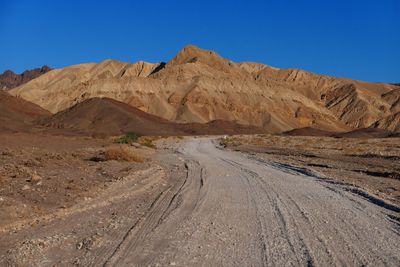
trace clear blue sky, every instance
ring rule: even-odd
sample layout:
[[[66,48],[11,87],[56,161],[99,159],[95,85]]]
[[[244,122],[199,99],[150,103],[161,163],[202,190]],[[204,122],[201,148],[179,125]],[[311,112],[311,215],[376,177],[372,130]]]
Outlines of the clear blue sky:
[[[373,0],[279,1],[237,1],[233,0],[219,1],[215,0],[191,1],[110,1],[82,1],[2,0],[0,4],[0,72],[9,69],[18,72],[46,64],[52,67],[59,67],[86,62],[99,62],[108,58],[131,62],[142,60],[153,62],[168,61],[185,45],[192,44],[215,51],[227,58],[237,61],[256,61],[283,68],[301,68],[318,73],[371,81],[400,82],[400,0]]]

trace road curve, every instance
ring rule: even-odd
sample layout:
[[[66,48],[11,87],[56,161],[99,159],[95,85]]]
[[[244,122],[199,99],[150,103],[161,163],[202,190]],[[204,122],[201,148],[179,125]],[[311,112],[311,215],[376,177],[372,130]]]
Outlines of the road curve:
[[[400,266],[400,217],[398,208],[387,204],[361,192],[313,175],[307,171],[260,160],[240,153],[218,149],[211,139],[191,139],[184,143],[179,151],[187,166],[187,176],[185,181],[160,197],[144,220],[130,232],[106,262],[105,266],[163,266],[167,265],[186,266],[367,266]]]

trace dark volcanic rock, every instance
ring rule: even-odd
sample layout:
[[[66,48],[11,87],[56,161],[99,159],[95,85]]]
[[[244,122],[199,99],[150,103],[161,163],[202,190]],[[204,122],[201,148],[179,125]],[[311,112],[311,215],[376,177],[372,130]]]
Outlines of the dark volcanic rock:
[[[263,129],[253,126],[243,125],[230,121],[215,120],[204,124],[200,123],[175,123],[148,113],[122,102],[109,98],[90,98],[52,116],[48,116],[37,121],[39,125],[47,127],[50,129],[57,129],[60,134],[63,130],[66,134],[70,131],[83,134],[109,136],[116,135],[120,135],[128,132],[132,132],[141,135],[169,136],[184,135],[200,135],[209,134],[213,135],[232,134],[241,134],[264,133]]]
[[[0,89],[11,89],[19,86],[30,81],[31,80],[51,70],[51,68],[47,66],[43,66],[43,67],[25,71],[21,74],[16,74],[12,71],[11,70],[7,70],[2,74],[0,74]]]
[[[12,96],[7,92],[3,90],[0,90],[0,133],[7,132],[23,132],[31,130],[34,126],[34,121],[41,118],[51,116],[51,113],[37,105],[33,103],[27,101],[19,97]]]

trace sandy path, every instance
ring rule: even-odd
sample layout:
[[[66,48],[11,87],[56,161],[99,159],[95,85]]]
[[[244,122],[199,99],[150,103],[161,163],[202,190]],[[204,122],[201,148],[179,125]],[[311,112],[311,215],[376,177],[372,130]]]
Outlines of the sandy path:
[[[340,185],[311,176],[305,172],[293,169],[288,166],[275,165],[257,160],[239,153],[217,149],[211,141],[206,139],[188,140],[179,151],[187,161],[188,175],[185,181],[170,201],[160,200],[154,207],[147,222],[141,225],[130,234],[108,260],[107,265],[114,266],[126,266],[130,265],[145,266],[167,265],[188,266],[214,266],[218,265],[231,266],[322,266],[343,265],[360,266],[364,265],[379,266],[383,265],[400,266],[400,245],[399,211],[393,206],[384,207],[374,204],[367,198],[354,193]]]

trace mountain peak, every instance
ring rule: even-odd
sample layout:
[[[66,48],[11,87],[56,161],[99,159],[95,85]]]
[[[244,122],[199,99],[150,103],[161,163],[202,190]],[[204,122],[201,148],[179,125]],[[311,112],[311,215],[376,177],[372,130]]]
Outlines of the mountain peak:
[[[189,46],[185,46],[171,61],[170,64],[177,65],[182,64],[199,62],[206,63],[206,64],[211,61],[226,61],[216,53],[212,51],[199,48],[193,45],[187,45]]]
[[[198,55],[203,54],[216,54],[216,53],[210,50],[207,50],[196,46],[191,44],[190,44],[186,46],[177,54],[179,54],[183,53],[188,54]]]
[[[208,50],[200,48],[194,45],[186,45],[166,66],[172,66],[191,63],[200,63],[208,66],[214,69],[219,70],[226,72],[231,68],[232,64],[229,60],[225,59],[215,52]]]

